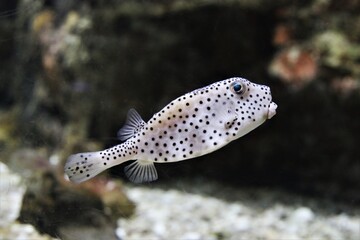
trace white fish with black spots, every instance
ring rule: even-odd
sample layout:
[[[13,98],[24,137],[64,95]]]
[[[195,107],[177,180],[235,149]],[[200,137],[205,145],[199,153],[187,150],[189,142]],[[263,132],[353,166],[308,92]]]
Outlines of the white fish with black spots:
[[[232,141],[248,133],[275,115],[277,106],[272,100],[271,92],[268,86],[253,83],[243,78],[233,77],[190,92],[172,101],[146,123],[133,108],[129,111],[125,125],[118,132],[119,139],[125,142],[103,151],[73,154],[69,157],[64,168],[66,173],[71,181],[79,183],[91,178],[108,168],[132,160],[137,160],[125,168],[125,173],[130,180],[136,183],[147,182],[156,180],[158,176],[154,163],[167,163],[190,159],[215,151]]]

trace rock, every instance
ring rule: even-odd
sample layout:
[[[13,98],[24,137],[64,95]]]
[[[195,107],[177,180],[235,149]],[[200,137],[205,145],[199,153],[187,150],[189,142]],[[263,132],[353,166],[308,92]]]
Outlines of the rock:
[[[101,178],[95,179],[85,185],[73,186],[73,184],[60,181],[52,174],[48,172],[36,179],[37,185],[32,185],[25,194],[19,220],[25,223],[30,223],[35,226],[41,232],[50,234],[52,236],[58,236],[62,239],[116,239],[115,228],[116,219],[131,216],[134,206],[121,191],[121,185]]]
[[[13,223],[17,218],[19,214],[24,193],[25,193],[26,187],[22,181],[22,177],[10,171],[8,167],[4,163],[0,162],[0,222],[0,226],[5,227]]]
[[[87,182],[84,182],[81,186],[82,189],[86,189],[100,197],[105,207],[106,214],[110,216],[114,221],[120,217],[126,218],[131,217],[135,210],[135,206],[133,202],[129,200],[129,199],[124,192],[124,186],[122,182],[118,180],[112,180],[108,178],[102,177],[97,178]]]
[[[113,181],[103,177],[99,177],[83,184],[75,185],[64,179],[64,175],[63,171],[58,171],[59,158],[56,154],[49,156],[47,151],[42,148],[38,149],[19,149],[11,154],[8,161],[12,169],[17,171],[18,175],[11,173],[5,165],[1,163],[0,168],[1,177],[6,177],[0,184],[0,190],[3,194],[0,195],[1,205],[1,220],[5,223],[18,219],[20,223],[33,225],[41,234],[47,234],[53,237],[59,237],[62,239],[75,239],[68,236],[77,236],[77,239],[116,239],[115,229],[117,219],[131,216],[135,207],[123,192],[123,187],[120,181]],[[59,166],[63,169],[62,165]]]
[[[24,195],[26,189],[26,185],[24,184],[24,180],[21,176],[10,171],[10,170],[4,163],[0,162],[0,229],[0,239],[8,239],[15,240],[32,239],[47,240],[56,239],[44,234],[39,234],[33,226],[29,224],[21,224],[15,220],[19,217],[21,205]]]
[[[311,209],[305,207],[301,207],[297,209],[291,214],[290,219],[298,224],[305,224],[313,220],[314,218],[314,214]]]
[[[56,240],[60,238],[55,238],[48,236],[50,235],[43,234],[39,234],[33,226],[29,224],[22,224],[15,222],[14,222],[5,228],[0,227],[0,238],[2,239],[17,240],[31,239],[42,240]]]

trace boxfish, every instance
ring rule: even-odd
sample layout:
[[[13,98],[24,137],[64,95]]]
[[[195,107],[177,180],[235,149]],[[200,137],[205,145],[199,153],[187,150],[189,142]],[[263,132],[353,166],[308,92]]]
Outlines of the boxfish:
[[[65,172],[72,182],[79,183],[92,178],[103,171],[111,167],[132,160],[136,160],[125,167],[125,175],[134,183],[150,182],[156,180],[158,176],[154,163],[168,163],[190,159],[210,153],[247,134],[275,115],[277,106],[272,100],[271,90],[268,86],[253,83],[246,79],[238,77],[232,77],[195,90],[178,97],[153,116],[148,122],[144,121],[135,109],[130,109],[124,125],[118,132],[118,137],[123,143],[101,151],[74,154],[69,157],[64,167]]]

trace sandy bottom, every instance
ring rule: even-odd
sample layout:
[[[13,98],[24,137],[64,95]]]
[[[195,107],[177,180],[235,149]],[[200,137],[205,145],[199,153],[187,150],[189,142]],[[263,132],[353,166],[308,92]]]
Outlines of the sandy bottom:
[[[143,239],[180,239],[189,240],[204,239],[208,240],[217,239],[277,239],[291,240],[302,239],[321,239],[338,240],[342,239],[355,240],[360,239],[360,209],[341,204],[335,203],[321,199],[307,198],[284,192],[266,189],[251,189],[228,187],[212,182],[199,179],[174,183],[141,185],[128,185],[126,191],[128,195],[137,205],[136,215],[129,219],[119,219],[118,224],[117,235],[123,240],[132,239],[136,240]]]

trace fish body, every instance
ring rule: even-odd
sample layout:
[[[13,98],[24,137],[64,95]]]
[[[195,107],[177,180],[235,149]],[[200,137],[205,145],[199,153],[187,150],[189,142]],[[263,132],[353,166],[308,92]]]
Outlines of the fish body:
[[[72,182],[81,182],[91,178],[108,168],[130,160],[137,160],[125,168],[125,172],[131,181],[138,183],[152,181],[157,179],[157,174],[154,163],[163,163],[174,162],[194,158],[214,151],[251,131],[276,114],[277,105],[272,101],[270,87],[253,83],[243,78],[236,77],[214,83],[208,86],[190,92],[174,100],[157,113],[146,123],[134,109],[130,110],[124,127],[118,131],[119,140],[126,141],[109,149],[96,152],[75,154],[70,156],[65,166],[65,171]]]

